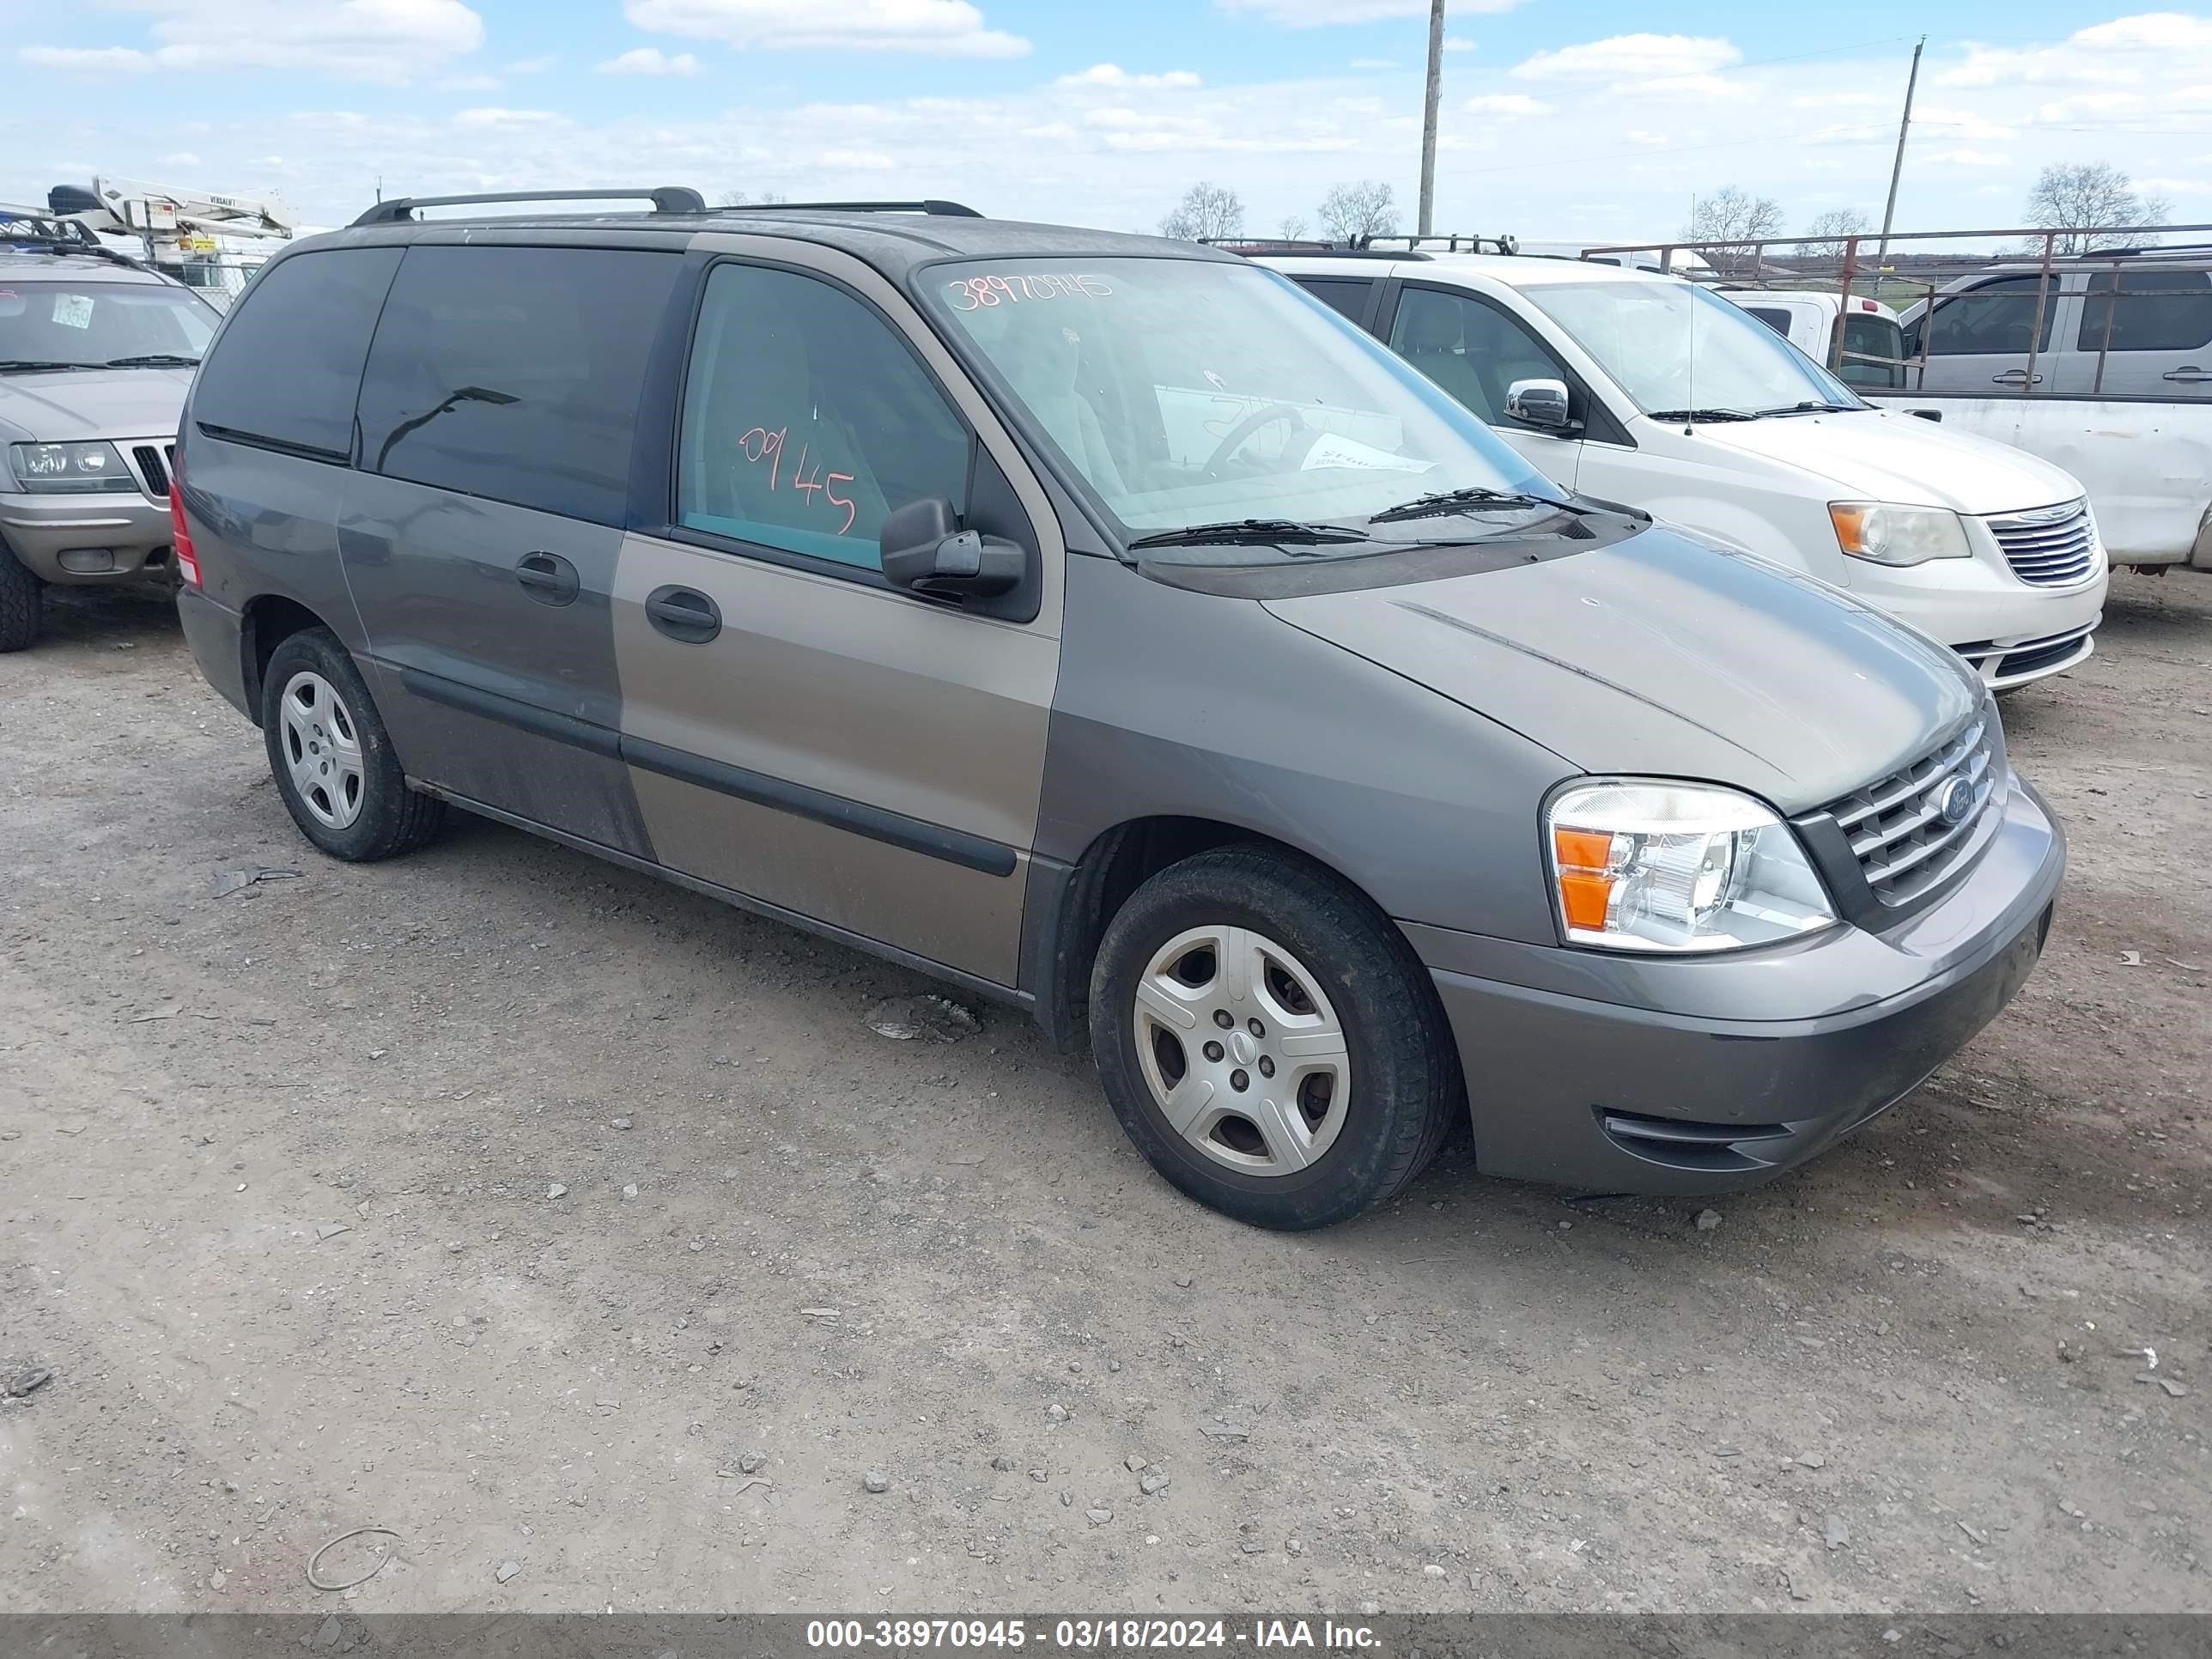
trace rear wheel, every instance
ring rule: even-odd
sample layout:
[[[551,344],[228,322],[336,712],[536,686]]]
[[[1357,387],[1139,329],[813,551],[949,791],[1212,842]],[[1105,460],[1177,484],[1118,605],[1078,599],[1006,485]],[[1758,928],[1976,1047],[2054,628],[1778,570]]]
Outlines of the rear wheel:
[[[40,633],[43,604],[43,582],[15,557],[3,542],[0,542],[0,653],[21,651],[33,644]]]
[[[293,635],[276,646],[263,675],[262,725],[270,767],[280,793],[298,828],[322,851],[347,861],[372,861],[416,850],[434,834],[443,817],[443,802],[410,789],[365,683],[345,647],[326,629],[315,628]]]
[[[1455,1054],[1425,975],[1397,931],[1362,895],[1322,869],[1268,848],[1244,846],[1202,854],[1159,872],[1138,889],[1108,927],[1093,972],[1091,1009],[1093,1048],[1108,1094],[1127,1132],[1164,1177],[1199,1200],[1253,1224],[1299,1231],[1340,1222],[1402,1190],[1433,1156],[1464,1101]]]

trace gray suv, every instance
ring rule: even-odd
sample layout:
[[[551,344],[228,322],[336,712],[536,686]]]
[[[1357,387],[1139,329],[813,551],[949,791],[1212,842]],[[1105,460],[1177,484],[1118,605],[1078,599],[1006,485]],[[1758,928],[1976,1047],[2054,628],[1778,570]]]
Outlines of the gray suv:
[[[168,463],[185,391],[221,315],[185,286],[103,246],[78,224],[0,208],[0,651],[23,650],[39,635],[45,585],[100,586],[170,575],[172,532]]]
[[[419,221],[404,201],[278,255],[227,317],[192,391],[179,447],[183,623],[203,672],[261,729],[277,787],[301,831],[333,857],[374,860],[421,848],[450,803],[881,955],[1087,1039],[1122,1125],[1164,1177],[1246,1221],[1293,1229],[1334,1223],[1401,1190],[1461,1120],[1484,1170],[1587,1189],[1700,1194],[1753,1182],[1805,1159],[1905,1097],[2012,997],[2038,957],[2064,863],[2057,824],[2008,763],[1993,705],[1958,658],[1830,589],[1552,486],[1417,372],[1278,274],[1194,245],[987,219],[944,202],[707,210],[690,191],[666,189],[647,213]]]

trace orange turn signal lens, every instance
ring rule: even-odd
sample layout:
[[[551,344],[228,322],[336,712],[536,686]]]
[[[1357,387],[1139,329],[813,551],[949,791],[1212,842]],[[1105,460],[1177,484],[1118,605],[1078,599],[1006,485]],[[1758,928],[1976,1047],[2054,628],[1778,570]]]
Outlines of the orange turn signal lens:
[[[1610,833],[1553,829],[1555,860],[1561,871],[1574,870],[1603,872],[1610,866],[1613,836]]]
[[[1563,872],[1558,878],[1563,913],[1570,928],[1602,933],[1607,922],[1613,883],[1608,876],[1587,872]]]
[[[1862,555],[1866,549],[1865,529],[1868,509],[1864,505],[1832,503],[1829,507],[1830,516],[1842,550],[1848,554]]]

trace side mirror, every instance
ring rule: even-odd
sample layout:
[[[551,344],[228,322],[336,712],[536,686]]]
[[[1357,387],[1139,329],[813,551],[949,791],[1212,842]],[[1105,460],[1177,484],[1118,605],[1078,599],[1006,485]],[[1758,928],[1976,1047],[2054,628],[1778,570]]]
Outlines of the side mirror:
[[[1504,411],[1509,418],[1553,429],[1564,429],[1571,424],[1568,387],[1563,381],[1553,379],[1529,379],[1513,381],[1510,386]]]
[[[929,497],[900,507],[885,518],[879,538],[882,569],[891,584],[928,597],[953,599],[999,595],[1018,586],[1025,571],[1028,556],[1013,542],[963,529],[949,500]]]

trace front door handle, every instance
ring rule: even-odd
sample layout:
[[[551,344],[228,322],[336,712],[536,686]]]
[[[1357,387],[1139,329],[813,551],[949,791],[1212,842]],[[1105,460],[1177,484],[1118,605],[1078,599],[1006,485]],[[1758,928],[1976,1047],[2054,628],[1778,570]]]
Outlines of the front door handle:
[[[2030,377],[2025,369],[2012,369],[1992,377],[1992,383],[2003,386],[2020,386],[2042,383],[2044,377],[2039,374]]]
[[[2161,378],[2168,381],[2193,384],[2212,380],[2212,374],[2194,365],[2185,365],[2163,374]]]
[[[514,578],[528,597],[547,605],[563,606],[574,602],[580,590],[580,579],[575,567],[568,559],[550,552],[533,551],[525,556],[514,567]]]
[[[678,586],[665,586],[653,590],[646,600],[645,609],[653,626],[665,635],[682,642],[703,643],[716,638],[721,629],[721,616],[714,602],[704,593]]]

